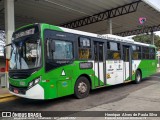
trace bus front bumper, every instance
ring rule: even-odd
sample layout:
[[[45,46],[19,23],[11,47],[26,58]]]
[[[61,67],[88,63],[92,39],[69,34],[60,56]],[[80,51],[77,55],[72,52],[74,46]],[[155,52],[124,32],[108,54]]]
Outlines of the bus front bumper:
[[[11,90],[9,87],[9,91],[10,93],[15,95],[21,97],[32,99],[44,99],[44,89],[38,84],[36,84],[36,85],[29,89],[25,91],[25,94],[18,94],[20,93],[16,94],[18,93],[12,92],[15,90]]]

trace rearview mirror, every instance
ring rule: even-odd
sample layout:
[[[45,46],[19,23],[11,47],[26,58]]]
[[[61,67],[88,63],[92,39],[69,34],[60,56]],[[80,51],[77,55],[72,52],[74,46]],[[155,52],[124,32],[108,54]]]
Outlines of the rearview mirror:
[[[10,55],[12,44],[12,43],[5,45],[4,48],[4,58],[10,60],[10,59],[11,55],[10,57],[11,53]]]

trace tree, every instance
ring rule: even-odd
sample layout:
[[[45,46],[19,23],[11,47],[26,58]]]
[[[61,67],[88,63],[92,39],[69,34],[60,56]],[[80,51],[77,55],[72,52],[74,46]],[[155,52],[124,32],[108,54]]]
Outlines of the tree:
[[[152,42],[151,38],[152,40],[151,35],[148,35],[144,34],[142,35],[138,35],[133,37],[133,38],[135,41],[144,43],[151,44],[151,40]],[[154,34],[154,40],[155,46],[158,48],[156,49],[160,49],[160,36]]]

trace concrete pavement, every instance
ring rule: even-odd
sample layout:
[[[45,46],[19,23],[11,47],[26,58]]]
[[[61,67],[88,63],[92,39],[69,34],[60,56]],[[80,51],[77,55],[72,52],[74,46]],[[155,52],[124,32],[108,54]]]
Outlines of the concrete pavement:
[[[107,104],[103,104],[89,109],[83,110],[86,111],[160,111],[160,81],[151,81],[149,81],[154,83],[154,84],[144,88],[138,90],[131,93],[123,99],[120,100],[115,102],[111,102]],[[104,120],[106,118],[104,117],[94,117],[96,118],[91,117],[87,117],[83,118],[84,117],[79,117],[76,119],[81,120],[85,119],[90,120],[95,120],[100,119]],[[144,120],[160,120],[160,117],[149,117]],[[115,120],[117,119],[113,119],[111,120]],[[158,79],[160,80],[160,78]],[[74,115],[76,115],[75,113]]]
[[[105,104],[89,109],[85,110],[88,111],[100,111],[98,110],[105,111],[160,111],[160,82],[156,82],[157,83],[150,86],[143,88],[131,93],[125,98],[119,101],[111,103]],[[156,81],[152,81],[154,82]]]

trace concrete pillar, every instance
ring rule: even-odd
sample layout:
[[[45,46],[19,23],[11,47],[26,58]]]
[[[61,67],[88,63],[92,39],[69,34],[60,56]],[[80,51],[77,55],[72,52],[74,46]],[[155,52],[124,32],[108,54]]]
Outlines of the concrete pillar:
[[[108,34],[112,34],[112,19],[111,18],[107,20],[107,32]]]
[[[14,14],[14,0],[6,0],[4,1],[5,7],[5,28],[6,40],[6,44],[10,44],[11,42],[12,35],[15,29],[15,25]],[[6,53],[6,58],[9,59],[10,58],[9,54],[11,54],[8,52],[11,52],[7,50],[6,52],[7,54]]]
[[[154,44],[154,34],[152,30],[151,32],[151,44],[155,45]]]
[[[6,44],[10,44],[11,42],[12,35],[15,29],[15,25],[14,12],[14,0],[6,0],[4,1],[5,15],[5,30],[6,40]],[[10,47],[6,47],[6,78],[5,76],[6,80],[5,78],[7,85],[8,88],[8,81],[7,83],[8,79],[8,69],[9,65],[10,53]]]

